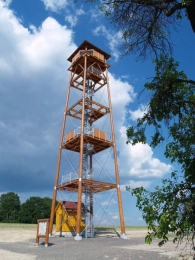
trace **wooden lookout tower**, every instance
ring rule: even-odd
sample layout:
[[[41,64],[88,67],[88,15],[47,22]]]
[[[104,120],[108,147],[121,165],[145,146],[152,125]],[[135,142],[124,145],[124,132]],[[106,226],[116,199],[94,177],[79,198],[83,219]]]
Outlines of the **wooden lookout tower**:
[[[56,171],[51,212],[49,233],[52,234],[53,223],[54,217],[57,192],[73,192],[77,198],[77,222],[75,226],[75,240],[82,240],[80,224],[83,212],[82,205],[85,205],[84,213],[85,221],[85,238],[94,236],[93,222],[94,210],[94,194],[101,193],[115,188],[117,194],[121,233],[121,238],[126,238],[120,186],[116,147],[110,90],[109,84],[108,73],[109,64],[106,62],[110,57],[110,55],[89,42],[85,40],[74,52],[68,59],[71,64],[68,70],[70,74],[61,132]],[[114,182],[109,182],[104,178],[100,179],[94,172],[94,160],[96,155],[104,152],[108,149],[112,149],[112,155]],[[69,179],[60,177],[61,160],[63,151],[73,154],[75,163],[78,156],[78,167],[74,169],[73,173]],[[107,115],[110,133],[98,127],[98,122],[101,122]],[[68,129],[68,119],[72,122]],[[106,105],[102,100],[106,100]]]

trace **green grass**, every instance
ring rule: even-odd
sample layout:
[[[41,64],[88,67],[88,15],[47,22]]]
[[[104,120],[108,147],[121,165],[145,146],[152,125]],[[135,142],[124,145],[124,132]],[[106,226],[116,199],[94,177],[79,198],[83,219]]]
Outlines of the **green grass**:
[[[24,229],[28,229],[32,230],[36,229],[37,224],[29,224],[13,223],[0,223],[0,229],[8,229],[6,228],[13,229],[17,229],[19,228]]]
[[[29,224],[13,223],[0,223],[0,229],[7,229],[5,228],[13,229],[17,228],[18,230],[18,228],[25,229],[29,229],[31,230],[36,229],[37,225],[38,224]],[[99,226],[97,227],[93,227],[97,230],[100,231],[104,231],[113,229],[120,230],[120,229],[119,225],[118,227],[112,226]],[[147,230],[147,227],[145,226],[127,226],[124,228],[128,231],[134,230],[132,231],[141,230]]]

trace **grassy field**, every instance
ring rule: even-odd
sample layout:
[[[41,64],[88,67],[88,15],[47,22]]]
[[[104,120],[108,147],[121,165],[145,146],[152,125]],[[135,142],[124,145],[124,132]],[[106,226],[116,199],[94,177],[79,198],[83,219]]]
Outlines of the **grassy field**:
[[[38,225],[34,224],[29,224],[13,223],[0,223],[0,229],[7,229],[5,228],[14,229],[28,229],[32,230],[36,229],[36,226]]]
[[[13,228],[24,229],[32,229],[30,230],[36,229],[37,224],[29,224],[13,223],[0,223],[0,229],[7,228],[11,228],[15,229]],[[147,230],[147,227],[145,226],[127,226],[125,227],[127,231],[136,230]],[[105,231],[109,229],[115,229],[120,230],[120,227],[110,226],[99,226],[94,228],[97,229],[100,231]]]
[[[125,226],[125,228],[127,231],[136,230],[147,230],[147,227],[145,226]],[[120,229],[119,225],[118,227],[112,226],[101,226],[95,227],[97,226],[93,227],[96,228],[100,230],[102,229],[102,231],[108,229]]]

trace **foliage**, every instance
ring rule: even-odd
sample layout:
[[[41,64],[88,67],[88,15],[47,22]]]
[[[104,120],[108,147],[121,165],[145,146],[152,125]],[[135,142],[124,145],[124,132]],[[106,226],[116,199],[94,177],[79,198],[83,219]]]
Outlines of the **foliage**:
[[[21,204],[20,201],[18,194],[17,194],[13,192],[7,192],[9,193],[2,194],[0,197],[0,222],[7,223],[24,223],[35,224],[37,223],[37,219],[49,218],[50,215],[52,199],[47,197],[43,198],[37,197],[31,197],[25,202]],[[58,203],[56,200],[56,204]]]
[[[182,19],[186,17],[190,20],[193,31],[195,32],[195,1],[189,0],[166,0],[162,1],[152,0],[147,1],[145,0],[131,0],[127,1],[123,0],[102,0],[101,3],[100,10],[103,11],[107,19],[121,32],[123,40],[123,49],[126,54],[137,54],[141,58],[147,58],[147,56],[155,54],[156,58],[160,53],[172,52],[172,44],[170,40],[170,36],[173,31],[177,29]],[[95,2],[92,0],[84,0],[84,2]]]
[[[186,178],[191,179],[191,181],[195,182],[195,177],[192,176],[195,168],[195,137],[192,129],[195,129],[195,83],[193,80],[189,80],[183,71],[179,72],[177,69],[179,64],[171,58],[169,59],[167,55],[161,55],[159,60],[155,60],[156,65],[155,69],[157,73],[151,82],[145,84],[145,89],[151,94],[149,103],[146,108],[146,110],[142,118],[138,119],[136,127],[129,127],[127,131],[128,143],[136,144],[136,143],[140,142],[144,143],[149,142],[152,147],[155,147],[161,143],[165,138],[163,133],[162,126],[166,126],[170,139],[166,146],[165,152],[165,156],[171,159],[172,162],[178,162],[181,166]],[[154,128],[150,132],[155,131],[150,140],[146,140],[146,127]]]
[[[37,223],[37,219],[40,219],[49,218],[51,209],[51,205],[52,199],[45,197],[46,198],[34,197],[30,197],[26,202],[21,205],[20,218],[20,223],[30,223],[32,224]]]
[[[178,71],[178,63],[166,55],[161,55],[159,59],[155,60],[156,68],[155,66],[156,74],[152,81],[145,84],[145,88],[150,95],[148,104],[142,118],[138,119],[135,127],[129,127],[127,131],[128,143],[135,144],[140,142],[143,143],[149,142],[151,147],[156,147],[166,139],[165,157],[169,158],[173,162],[180,164],[183,175],[182,181],[179,181],[175,172],[171,173],[173,178],[162,180],[162,187],[157,187],[154,192],[147,191],[142,187],[134,189],[127,188],[137,199],[137,206],[143,213],[143,217],[151,231],[146,238],[146,242],[150,243],[154,237],[161,239],[159,245],[163,245],[168,240],[167,236],[169,232],[174,232],[175,236],[174,241],[180,240],[184,238],[189,239],[193,242],[195,233],[195,221],[194,217],[195,209],[195,138],[193,129],[195,129],[195,81],[189,80],[183,71]],[[147,136],[148,129],[153,134],[149,140]]]
[[[1,194],[0,199],[0,221],[3,222],[18,222],[18,219],[20,207],[20,201],[19,197],[16,193],[12,192],[9,192],[5,194]]]
[[[146,222],[149,230],[148,234],[145,239],[146,243],[150,244],[153,238],[157,238],[160,239],[159,246],[161,246],[167,242],[170,231],[174,236],[173,242],[175,243],[176,241],[180,242],[185,239],[193,242],[193,249],[194,247],[195,223],[194,215],[195,213],[195,186],[190,183],[182,182],[178,183],[177,177],[175,173],[172,173],[172,179],[168,179],[162,180],[162,187],[156,187],[155,192],[150,192],[141,187],[133,189],[127,188],[131,193],[137,197],[137,207],[141,210],[143,214],[143,218]]]

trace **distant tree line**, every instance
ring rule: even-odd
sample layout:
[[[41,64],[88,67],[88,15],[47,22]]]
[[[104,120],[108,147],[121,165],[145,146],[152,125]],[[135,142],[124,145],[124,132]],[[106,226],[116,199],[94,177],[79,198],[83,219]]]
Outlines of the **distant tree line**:
[[[30,224],[37,223],[37,219],[49,218],[50,216],[51,205],[52,199],[47,197],[43,198],[33,196],[26,200],[26,202],[22,203],[20,201],[19,195],[13,192],[7,192],[9,193],[1,194],[0,199],[0,222],[5,223],[28,223]]]

